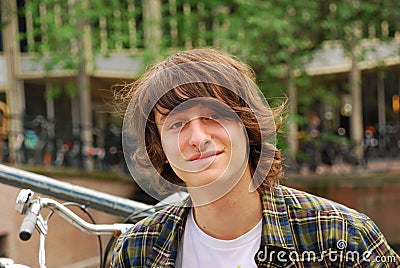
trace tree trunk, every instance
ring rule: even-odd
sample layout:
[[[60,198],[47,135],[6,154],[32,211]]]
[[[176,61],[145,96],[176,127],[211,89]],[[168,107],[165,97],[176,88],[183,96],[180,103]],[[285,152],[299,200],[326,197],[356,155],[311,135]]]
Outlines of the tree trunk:
[[[298,149],[299,145],[298,136],[298,125],[296,120],[296,116],[298,112],[297,105],[297,91],[294,78],[292,74],[292,71],[289,67],[288,72],[287,80],[288,86],[289,108],[289,116],[288,133],[287,140],[289,149],[288,158],[289,165],[296,169],[296,156]]]
[[[23,161],[21,151],[15,150],[15,142],[18,136],[23,134],[23,115],[25,111],[25,97],[24,84],[22,80],[18,79],[17,75],[20,69],[19,59],[20,50],[18,41],[18,24],[17,17],[13,15],[17,13],[16,1],[2,1],[1,14],[2,23],[4,23],[3,34],[4,57],[5,57],[7,72],[7,77],[6,94],[9,117],[8,136],[11,159],[13,159],[19,164]]]
[[[363,121],[362,98],[362,87],[361,72],[358,66],[355,56],[352,56],[351,69],[349,77],[350,90],[352,98],[352,113],[350,119],[350,132],[351,140],[355,148],[355,155],[360,164],[363,159],[363,138],[364,134]]]
[[[386,117],[385,92],[384,79],[384,75],[382,71],[381,70],[378,74],[377,79],[378,83],[377,88],[378,92],[377,96],[378,102],[378,121],[379,129],[378,129],[380,134],[385,135],[386,125]]]
[[[159,54],[160,44],[162,40],[161,17],[162,9],[160,0],[143,0],[143,13],[145,46],[148,51],[150,51],[156,58]]]
[[[88,38],[90,33],[87,22],[80,18],[77,21],[79,29],[83,29],[83,33],[79,36],[77,41],[78,51],[78,62],[77,85],[79,92],[79,102],[81,135],[82,146],[82,150],[84,154],[84,168],[89,171],[94,170],[94,161],[93,157],[89,152],[93,150],[92,115],[91,94],[91,90],[89,72],[91,52],[91,44]],[[83,1],[81,6],[86,7],[87,6],[87,2]]]

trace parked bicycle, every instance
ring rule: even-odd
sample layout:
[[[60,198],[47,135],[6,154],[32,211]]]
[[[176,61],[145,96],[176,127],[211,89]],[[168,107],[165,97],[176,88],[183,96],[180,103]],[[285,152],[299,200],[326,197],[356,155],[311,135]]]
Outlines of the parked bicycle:
[[[132,227],[141,219],[161,209],[167,204],[177,202],[187,197],[187,193],[176,193],[167,197],[163,200],[155,205],[151,205],[111,195],[83,187],[63,182],[47,177],[2,165],[0,165],[0,182],[20,187],[30,186],[29,188],[37,189],[49,195],[60,197],[65,200],[78,200],[81,202],[69,201],[65,203],[61,203],[51,198],[43,197],[36,197],[34,193],[31,189],[22,189],[19,193],[16,199],[15,209],[20,214],[25,215],[21,223],[19,235],[20,239],[26,241],[30,239],[35,229],[39,232],[39,264],[40,268],[46,268],[46,252],[45,248],[46,236],[48,234],[50,226],[49,222],[53,215],[57,214],[67,222],[85,233],[98,236],[99,250],[99,268],[106,267],[113,246],[118,236]],[[105,224],[97,224],[88,209],[88,206],[116,215],[124,215],[125,219],[119,223]],[[0,268],[4,267],[9,268],[26,268],[29,267],[22,264],[15,264],[12,259],[0,258]],[[87,222],[67,207],[77,206],[87,214],[92,222]],[[111,236],[104,250],[100,237],[103,235]]]

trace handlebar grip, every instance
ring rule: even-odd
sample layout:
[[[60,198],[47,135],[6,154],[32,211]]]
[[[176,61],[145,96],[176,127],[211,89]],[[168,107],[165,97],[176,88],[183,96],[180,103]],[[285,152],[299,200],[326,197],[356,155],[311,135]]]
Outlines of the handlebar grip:
[[[20,231],[19,236],[21,240],[26,241],[30,239],[35,228],[37,220],[37,215],[33,212],[31,211],[30,210],[24,218],[22,223],[20,227]]]

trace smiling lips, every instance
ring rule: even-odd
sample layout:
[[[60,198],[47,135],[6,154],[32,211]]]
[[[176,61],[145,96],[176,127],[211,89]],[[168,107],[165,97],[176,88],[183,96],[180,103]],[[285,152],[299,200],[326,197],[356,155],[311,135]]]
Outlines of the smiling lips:
[[[216,156],[222,153],[222,151],[208,151],[204,152],[198,153],[194,155],[189,158],[188,157],[188,161],[194,161],[211,157]]]

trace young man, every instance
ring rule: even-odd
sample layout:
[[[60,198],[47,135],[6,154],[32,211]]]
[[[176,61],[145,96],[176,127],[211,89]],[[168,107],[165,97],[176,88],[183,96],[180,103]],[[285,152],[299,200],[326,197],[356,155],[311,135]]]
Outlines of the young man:
[[[275,134],[281,123],[281,117],[284,104],[271,110],[255,84],[254,73],[249,67],[227,54],[211,49],[195,49],[175,54],[154,66],[138,81],[126,87],[127,91],[122,100],[129,102],[124,123],[124,143],[125,151],[135,147],[132,161],[127,161],[131,172],[137,183],[153,196],[159,198],[166,193],[185,190],[190,196],[182,202],[171,205],[140,222],[119,238],[112,258],[112,267],[339,267],[397,267],[400,263],[400,258],[388,245],[385,239],[376,226],[367,216],[334,202],[280,185],[279,180],[283,174],[282,155],[275,145]]]

